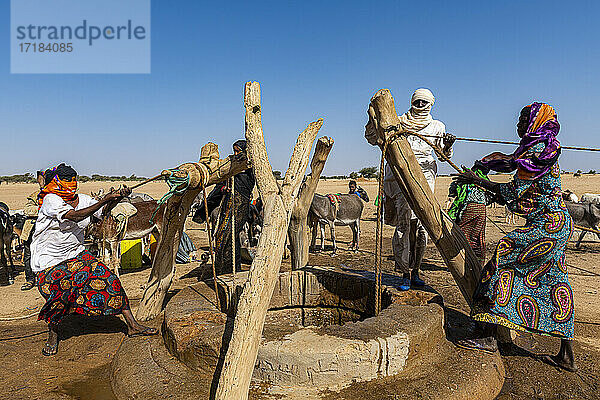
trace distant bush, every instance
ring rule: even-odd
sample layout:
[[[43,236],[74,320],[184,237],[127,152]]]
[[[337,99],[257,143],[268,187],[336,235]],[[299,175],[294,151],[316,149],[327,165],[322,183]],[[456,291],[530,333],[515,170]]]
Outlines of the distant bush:
[[[357,179],[359,176],[360,175],[356,172],[351,172],[349,176],[350,179]]]
[[[8,176],[0,176],[0,182],[17,183],[35,183],[36,179],[34,175],[30,173],[25,173],[27,174],[20,174]]]
[[[361,177],[368,178],[376,178],[378,175],[377,171],[378,171],[377,167],[373,166],[374,167],[366,167],[361,169],[358,173],[359,173]]]
[[[587,174],[594,175],[596,174],[596,170],[591,170],[588,172],[589,173]]]

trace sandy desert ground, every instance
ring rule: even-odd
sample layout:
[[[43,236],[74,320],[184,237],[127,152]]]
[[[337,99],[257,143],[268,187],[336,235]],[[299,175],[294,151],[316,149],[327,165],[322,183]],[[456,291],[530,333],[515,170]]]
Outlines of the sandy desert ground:
[[[0,321],[0,357],[5,373],[0,374],[0,399],[112,399],[108,378],[108,365],[122,338],[123,323],[116,318],[81,325],[76,318],[66,324],[59,353],[56,357],[46,358],[39,353],[45,338],[45,324],[32,317],[14,321]],[[576,337],[575,348],[580,372],[573,374],[558,371],[536,360],[535,354],[554,352],[558,347],[558,341],[530,335],[519,335],[517,342],[519,347],[503,355],[507,373],[505,387],[499,399],[600,399],[600,306],[598,300],[598,292],[600,285],[600,241],[589,233],[580,250],[575,249],[573,242],[569,244],[567,256],[570,278],[575,294],[576,316]],[[351,230],[345,226],[336,229],[340,249],[336,257],[330,257],[330,248],[323,253],[311,254],[310,265],[343,265],[358,269],[372,269],[374,262],[375,208],[373,201],[377,192],[377,181],[363,180],[358,184],[366,189],[371,199],[364,209],[361,225],[361,249],[357,254],[347,250],[351,240]],[[447,309],[468,314],[468,309],[435,247],[429,244],[425,257],[422,276],[432,288],[443,295]],[[23,273],[19,273],[15,285],[0,287],[0,319],[30,315],[38,310],[44,302],[36,289],[24,292],[19,289],[24,280]],[[7,203],[11,209],[22,209],[26,195],[34,191],[36,186],[32,184],[4,184],[0,185],[0,201]],[[501,229],[507,231],[514,226],[504,223],[504,208],[488,208],[488,215],[495,224],[488,223],[486,237],[488,258],[502,234]],[[579,195],[585,192],[600,192],[600,175],[563,175],[563,189],[569,189]],[[135,307],[141,296],[149,271],[148,265],[141,270],[122,272],[122,282]],[[178,266],[171,293],[197,281],[203,269],[210,266],[191,263]],[[208,248],[204,227],[187,220],[186,231],[202,253]],[[347,180],[321,180],[317,192],[322,193],[338,193],[347,191]],[[384,272],[394,273],[390,247],[393,228],[386,226],[384,232]],[[168,190],[164,183],[156,182],[144,186],[143,191],[158,199]],[[443,205],[451,177],[439,177],[436,184],[436,196]],[[80,192],[87,193],[119,184],[114,182],[90,182],[81,184]],[[493,180],[506,181],[511,177],[506,175],[496,175]],[[281,268],[289,268],[289,260],[284,260]]]

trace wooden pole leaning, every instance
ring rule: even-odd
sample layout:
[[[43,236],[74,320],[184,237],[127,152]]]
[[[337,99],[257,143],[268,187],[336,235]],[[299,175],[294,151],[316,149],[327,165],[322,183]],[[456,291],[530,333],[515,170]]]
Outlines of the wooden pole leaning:
[[[161,311],[165,297],[170,287],[174,274],[176,250],[183,230],[184,224],[194,200],[202,188],[227,180],[228,178],[249,168],[248,160],[244,158],[239,159],[232,156],[219,160],[218,146],[212,142],[202,147],[200,161],[196,163],[187,163],[180,165],[178,169],[187,173],[189,178],[188,189],[181,195],[174,195],[167,201],[164,214],[155,216],[163,219],[163,230],[160,236],[155,257],[153,261],[152,268],[136,315],[139,320],[148,320],[157,316]]]
[[[454,222],[443,216],[443,212],[427,182],[408,142],[402,133],[399,119],[397,115],[392,95],[388,89],[381,89],[372,97],[368,110],[369,121],[365,127],[365,137],[370,144],[377,145],[383,150],[390,137],[396,136],[394,140],[388,143],[387,150],[384,155],[398,183],[410,206],[424,226],[438,249],[468,304],[472,306],[472,297],[478,283],[482,267],[466,238],[464,234]]]

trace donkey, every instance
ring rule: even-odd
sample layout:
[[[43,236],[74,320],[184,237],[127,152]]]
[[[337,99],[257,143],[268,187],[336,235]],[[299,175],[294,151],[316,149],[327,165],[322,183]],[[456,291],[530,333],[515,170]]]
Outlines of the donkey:
[[[574,224],[598,231],[598,225],[600,222],[600,206],[595,204],[586,202],[584,203],[578,203],[569,201],[565,201],[568,211],[572,218]],[[582,230],[576,243],[576,248],[580,248],[584,236],[589,232],[585,230]],[[600,234],[596,233],[597,236],[600,240]]]
[[[579,203],[579,199],[576,194],[571,191],[572,190],[567,189],[562,192],[562,197],[564,201],[569,201],[575,203]]]
[[[321,234],[321,251],[324,251],[325,224],[329,225],[333,244],[333,251],[332,255],[336,255],[337,247],[335,236],[335,225],[342,226],[350,226],[353,234],[353,239],[349,249],[357,251],[359,247],[360,225],[360,220],[364,206],[363,201],[368,202],[369,200],[367,193],[363,189],[359,188],[356,193],[350,194],[325,195],[315,194],[309,212],[308,220],[312,230],[312,234],[311,247],[315,247],[318,224]]]
[[[157,201],[153,200],[151,201],[140,201],[129,203],[136,209],[136,213],[127,218],[126,223],[121,223],[111,214],[103,216],[102,220],[92,223],[89,233],[96,240],[99,245],[100,254],[106,264],[119,276],[120,257],[119,246],[121,240],[125,240],[145,238],[152,233],[158,239],[163,227],[163,216],[165,208],[163,203],[156,212],[153,222],[149,222],[152,216],[157,207]],[[107,258],[106,249],[108,249],[108,263]]]
[[[14,278],[15,271],[12,256],[13,223],[12,217],[10,215],[8,206],[4,203],[0,201],[0,263],[5,269],[9,285],[14,283]],[[10,263],[10,265],[7,264],[7,256]]]

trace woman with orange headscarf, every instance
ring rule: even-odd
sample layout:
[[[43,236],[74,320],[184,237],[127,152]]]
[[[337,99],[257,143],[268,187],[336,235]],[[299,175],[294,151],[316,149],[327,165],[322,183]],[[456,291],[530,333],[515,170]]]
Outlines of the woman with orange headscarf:
[[[510,232],[500,240],[496,247],[494,255],[484,268],[474,298],[472,317],[481,324],[483,336],[456,342],[458,346],[494,352],[497,348],[495,336],[496,326],[560,338],[561,346],[558,355],[543,357],[544,362],[569,371],[576,371],[572,346],[574,323],[573,293],[569,282],[565,259],[565,250],[573,229],[572,221],[561,195],[561,185],[559,164],[560,144],[556,137],[560,127],[554,109],[547,104],[534,103],[522,109],[517,127],[517,131],[521,139],[519,147],[513,154],[492,153],[481,161],[492,170],[506,172],[517,170],[512,182],[501,184],[488,181],[477,176],[471,171],[463,172],[457,179],[459,183],[474,183],[497,194],[499,199],[513,212],[526,219],[525,225]]]
[[[82,314],[87,316],[116,315],[122,313],[127,324],[129,335],[153,335],[158,333],[156,329],[143,326],[136,321],[131,312],[128,299],[118,277],[83,247],[84,231],[93,215],[100,218],[104,207],[107,212],[122,198],[130,194],[131,190],[125,187],[117,192],[111,192],[98,202],[87,195],[77,193],[77,174],[73,168],[64,164],[60,165],[44,173],[45,185],[38,196],[39,210],[31,245],[31,269],[36,273],[38,289],[46,301],[39,314],[38,319],[47,321],[49,328],[49,336],[41,352],[47,356],[56,354],[58,349],[58,340],[57,327],[64,316],[70,313]]]

